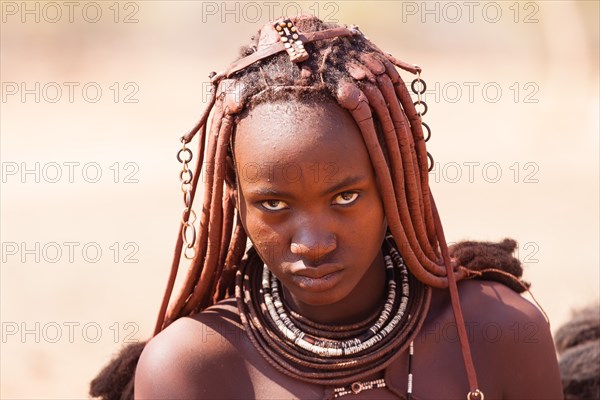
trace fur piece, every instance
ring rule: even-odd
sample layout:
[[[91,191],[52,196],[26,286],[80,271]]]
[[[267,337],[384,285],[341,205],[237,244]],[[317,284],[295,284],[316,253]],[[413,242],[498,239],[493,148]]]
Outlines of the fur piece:
[[[555,341],[559,357],[559,363],[564,395],[566,400],[600,399],[600,306],[597,304],[575,312],[572,320],[560,327],[555,335]]]
[[[449,253],[451,257],[457,258],[460,265],[472,271],[479,272],[488,269],[496,269],[501,270],[513,276],[513,279],[504,274],[492,271],[482,273],[477,279],[493,280],[504,284],[519,293],[524,292],[531,284],[520,279],[523,273],[523,269],[520,260],[512,255],[518,243],[514,240],[508,238],[498,243],[491,242],[463,241],[449,247]]]
[[[99,397],[105,400],[128,400],[133,399],[134,380],[137,363],[146,343],[145,342],[130,344],[123,348],[115,358],[111,360],[90,384],[90,395],[93,397]]]

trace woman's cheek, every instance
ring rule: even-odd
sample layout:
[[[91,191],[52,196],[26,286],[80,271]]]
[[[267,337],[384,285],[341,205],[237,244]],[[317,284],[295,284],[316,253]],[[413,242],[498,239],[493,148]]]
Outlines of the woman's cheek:
[[[248,236],[257,250],[262,260],[269,264],[276,263],[278,258],[277,255],[282,251],[279,251],[281,244],[281,237],[269,226],[263,222],[255,221],[248,219],[247,224]]]

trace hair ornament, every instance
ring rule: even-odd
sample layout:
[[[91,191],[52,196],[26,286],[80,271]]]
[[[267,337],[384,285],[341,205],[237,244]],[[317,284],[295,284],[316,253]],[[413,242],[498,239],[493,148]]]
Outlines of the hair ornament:
[[[300,36],[300,33],[297,28],[289,18],[277,20],[273,25],[279,35],[279,39],[283,44],[292,62],[297,63],[307,60],[310,57],[304,47],[304,43]]]

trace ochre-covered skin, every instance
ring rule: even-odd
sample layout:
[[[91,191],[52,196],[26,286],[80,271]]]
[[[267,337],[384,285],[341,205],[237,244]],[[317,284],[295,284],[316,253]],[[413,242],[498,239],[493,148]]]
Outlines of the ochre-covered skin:
[[[140,361],[136,382],[136,398],[275,399],[287,398],[302,399],[325,399],[331,387],[311,384],[294,379],[276,370],[259,354],[248,338],[240,322],[235,300],[223,301],[199,314],[179,319],[150,342]],[[545,320],[536,308],[503,284],[487,281],[469,280],[458,283],[465,320],[472,343],[473,360],[477,369],[480,386],[487,399],[561,399],[561,389],[550,335]],[[414,391],[416,399],[463,399],[468,386],[447,291],[442,289],[433,289],[433,296],[429,314],[415,341],[414,372]],[[364,380],[386,376],[388,388],[366,391],[350,399],[402,399],[406,394],[408,353],[404,352],[381,374],[374,374]]]
[[[149,341],[136,365],[142,346],[129,347],[93,381],[91,394],[109,399],[132,398],[135,385],[135,398],[290,398],[311,399],[330,398],[333,387],[309,383],[273,367],[246,335],[232,297],[236,270],[243,264],[247,238],[286,288],[286,300],[294,310],[315,321],[344,324],[359,320],[379,305],[385,295],[382,284],[380,244],[387,228],[413,276],[431,288],[422,305],[428,312],[422,327],[415,327],[414,398],[465,398],[468,392],[479,388],[488,399],[552,399],[561,397],[560,381],[548,325],[539,310],[504,284],[464,278],[503,278],[520,285],[520,267],[505,271],[465,256],[473,249],[464,247],[448,251],[428,182],[427,154],[420,117],[396,67],[415,73],[421,70],[379,50],[356,29],[327,25],[311,16],[291,18],[302,33],[309,58],[301,63],[292,63],[268,23],[257,35],[253,44],[243,50],[242,57],[223,72],[212,75],[213,91],[208,107],[195,128],[181,139],[186,144],[200,132],[192,197],[203,175],[203,201],[193,202],[200,219],[195,255],[178,295],[170,300],[183,246],[179,235],[172,269],[156,328],[156,336]],[[286,161],[306,169],[312,164],[334,163],[342,179],[358,172],[369,175],[362,187],[346,186],[329,192],[325,182],[273,180],[260,174],[258,182],[244,182],[243,167],[250,164],[276,160],[278,149]],[[351,398],[402,398],[406,392],[407,355],[404,347],[387,366],[360,380],[385,378],[388,387],[365,391]],[[339,266],[343,278],[320,296],[315,295],[319,284],[295,277],[296,262],[317,266],[324,262]],[[350,218],[352,208],[364,203],[346,202],[356,191],[368,207]],[[275,197],[248,197],[261,181]],[[496,254],[498,247],[474,244],[476,254]],[[279,204],[284,201],[289,209],[257,212],[259,206]],[[501,249],[502,260],[512,260],[510,245]],[[271,257],[261,246],[272,247],[285,257]],[[329,136],[323,130],[347,127]],[[276,107],[285,107],[299,112],[282,112]],[[207,123],[212,110],[210,130]]]

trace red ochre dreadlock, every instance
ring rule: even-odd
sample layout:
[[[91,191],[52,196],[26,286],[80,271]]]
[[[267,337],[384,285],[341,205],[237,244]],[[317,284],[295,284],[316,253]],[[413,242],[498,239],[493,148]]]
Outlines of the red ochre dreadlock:
[[[405,63],[381,51],[355,28],[343,28],[306,15],[292,18],[297,29],[312,39],[305,46],[310,58],[300,63],[292,63],[284,50],[266,57],[278,39],[275,30],[262,28],[254,38],[251,45],[242,48],[240,58],[226,72],[212,76],[212,95],[208,106],[195,128],[181,139],[185,144],[200,132],[195,174],[192,179],[191,198],[193,202],[200,175],[205,175],[202,209],[194,257],[180,291],[167,310],[183,249],[183,222],[180,229],[171,272],[155,329],[155,335],[178,318],[200,312],[216,302],[232,296],[236,269],[244,261],[247,237],[234,206],[233,191],[237,179],[231,160],[231,140],[237,120],[242,112],[260,103],[293,100],[334,100],[351,114],[360,129],[372,163],[390,231],[410,271],[418,280],[432,287],[449,288],[459,334],[463,340],[466,334],[458,300],[456,281],[470,277],[483,277],[510,282],[518,292],[528,288],[517,279],[523,273],[519,261],[511,256],[516,244],[509,240],[500,244],[466,242],[448,250],[435,204],[428,184],[428,159],[420,116],[396,67],[415,73],[420,72],[420,68]],[[125,348],[91,383],[90,395],[107,399],[128,399],[133,397],[133,380],[137,361],[144,347],[144,342]],[[467,341],[460,340],[472,392],[478,388]],[[495,268],[505,264],[510,265],[508,273]],[[207,120],[212,111],[211,127],[207,132]]]

